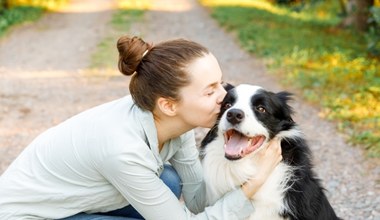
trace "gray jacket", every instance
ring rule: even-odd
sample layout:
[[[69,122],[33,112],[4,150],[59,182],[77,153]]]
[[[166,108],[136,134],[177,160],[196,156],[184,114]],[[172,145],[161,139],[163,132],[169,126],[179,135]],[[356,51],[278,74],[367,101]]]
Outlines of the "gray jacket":
[[[10,166],[0,178],[0,219],[57,219],[73,215],[80,212],[86,212],[90,213],[111,211],[131,204],[147,219],[161,220],[202,219],[245,219],[253,210],[252,205],[240,189],[230,192],[212,206],[205,208],[205,190],[201,165],[199,160],[193,130],[167,142],[159,154],[158,148],[157,133],[151,112],[143,111],[134,104],[130,95],[126,97],[98,106],[83,112],[42,133],[28,146]],[[163,165],[167,161],[171,163],[181,177],[183,188],[184,205],[178,200],[170,190],[159,178]]]

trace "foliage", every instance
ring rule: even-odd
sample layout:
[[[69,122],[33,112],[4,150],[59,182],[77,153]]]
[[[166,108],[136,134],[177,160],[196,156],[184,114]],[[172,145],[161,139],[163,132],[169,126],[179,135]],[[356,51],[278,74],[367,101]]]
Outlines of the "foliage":
[[[376,7],[374,6],[370,8],[371,16],[371,17],[369,21],[371,25],[369,30],[367,34],[368,44],[368,50],[371,54],[375,56],[380,57],[380,7]]]
[[[201,0],[203,4],[209,6],[215,19],[228,30],[236,33],[243,47],[252,53],[259,55],[265,59],[273,73],[278,75],[288,85],[297,87],[308,101],[321,106],[321,117],[336,121],[339,129],[349,135],[351,143],[362,145],[367,149],[368,155],[380,157],[380,60],[368,57],[364,35],[346,30],[334,28],[339,19],[335,16],[339,10],[339,6],[334,4],[321,2],[300,12],[296,12],[286,7],[271,4],[263,0],[237,0],[233,1],[221,0]],[[325,10],[333,10],[321,12],[321,8]]]

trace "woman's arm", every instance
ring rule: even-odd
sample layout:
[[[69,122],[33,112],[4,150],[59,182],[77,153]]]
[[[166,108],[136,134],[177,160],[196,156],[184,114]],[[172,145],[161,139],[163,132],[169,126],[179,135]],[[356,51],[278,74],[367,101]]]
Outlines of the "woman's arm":
[[[252,198],[253,196],[260,188],[265,182],[269,176],[282,159],[281,148],[281,141],[277,139],[273,140],[261,150],[257,153],[257,157],[256,157],[258,169],[258,173],[256,174],[254,179],[251,179],[242,185],[242,189],[247,198]]]
[[[182,205],[171,191],[159,178],[154,171],[147,166],[137,162],[138,160],[123,159],[124,154],[113,157],[108,157],[101,170],[102,174],[126,199],[146,220],[160,220],[197,219],[201,220],[212,219],[228,220],[241,219],[245,218],[254,211],[252,205],[241,190],[237,190],[227,194],[214,205],[206,208],[205,210],[197,215],[192,214],[186,207]]]
[[[202,166],[199,159],[199,152],[196,147],[195,138],[192,130],[181,137],[182,139],[182,145],[172,158],[169,160],[171,164],[177,172],[181,179],[182,185],[182,194],[186,205],[193,213],[197,213],[201,212],[205,209],[206,203],[206,189],[205,184],[203,178],[203,171]]]

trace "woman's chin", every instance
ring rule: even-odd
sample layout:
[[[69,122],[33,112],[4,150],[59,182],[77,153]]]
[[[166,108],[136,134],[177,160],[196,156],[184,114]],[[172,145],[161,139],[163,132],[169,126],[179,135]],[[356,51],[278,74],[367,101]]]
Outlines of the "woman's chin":
[[[213,127],[215,123],[211,122],[207,124],[204,124],[200,125],[197,127],[202,128],[209,129]]]
[[[207,121],[203,121],[203,122],[198,124],[196,127],[198,127],[208,129],[212,128],[216,123],[217,119],[217,117],[212,117],[214,118],[211,118]]]

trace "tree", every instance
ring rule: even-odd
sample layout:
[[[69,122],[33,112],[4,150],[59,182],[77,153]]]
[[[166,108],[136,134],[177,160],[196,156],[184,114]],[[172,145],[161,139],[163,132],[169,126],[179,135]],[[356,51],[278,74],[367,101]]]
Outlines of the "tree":
[[[370,16],[370,9],[374,4],[374,0],[348,0],[345,7],[347,14],[346,18],[341,22],[340,26],[347,27],[351,26],[360,31],[364,31],[368,30],[369,25],[368,20]],[[339,0],[341,4],[345,3],[341,0]]]

